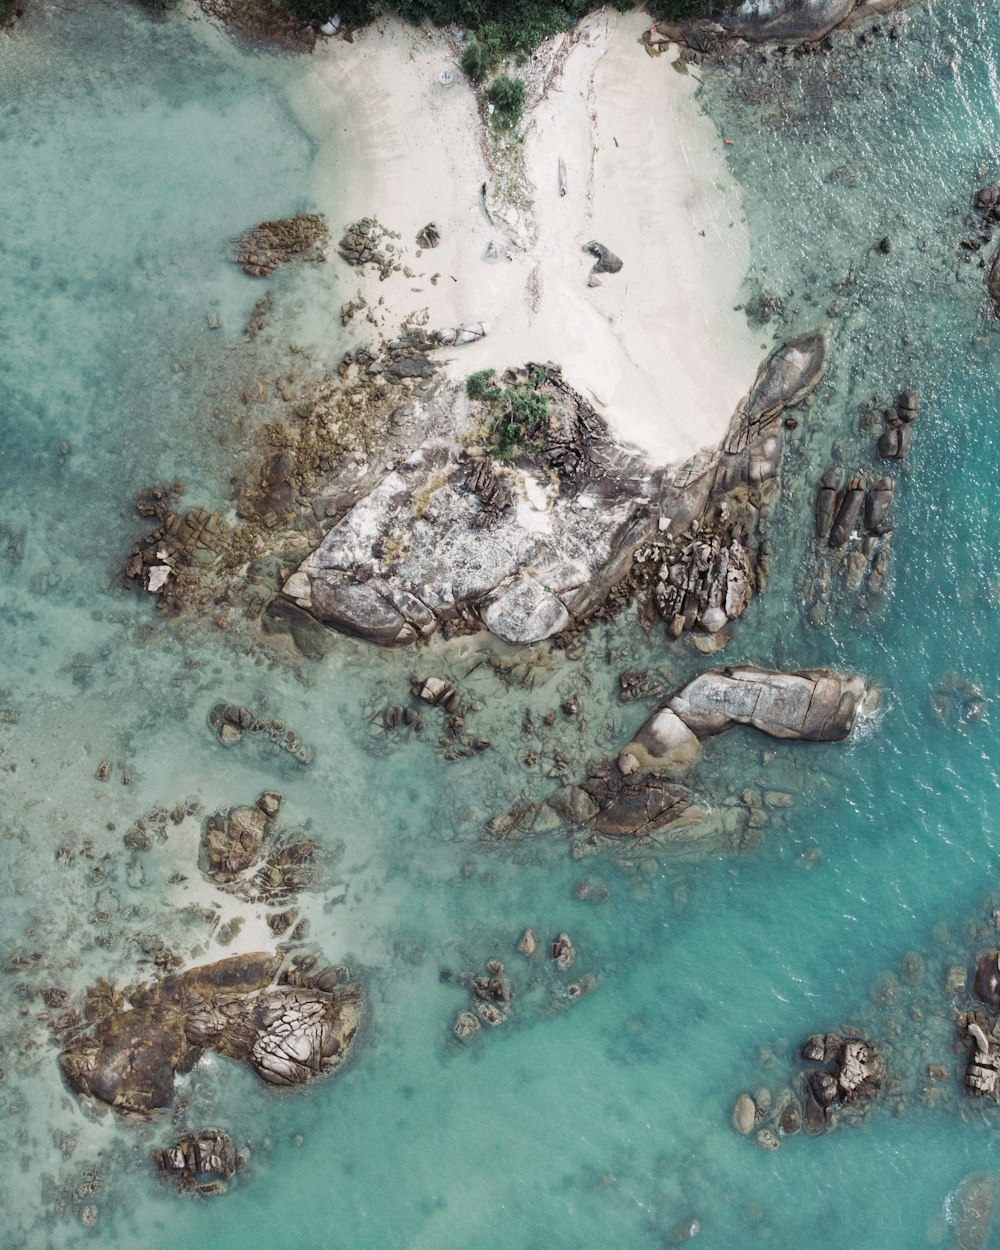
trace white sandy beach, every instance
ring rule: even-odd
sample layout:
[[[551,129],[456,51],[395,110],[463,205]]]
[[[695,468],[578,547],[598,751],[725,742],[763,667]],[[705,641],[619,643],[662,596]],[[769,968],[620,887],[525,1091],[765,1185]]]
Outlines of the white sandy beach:
[[[695,103],[696,80],[670,68],[671,54],[651,59],[638,41],[647,21],[643,14],[596,13],[539,55],[565,57],[561,72],[526,117],[525,164],[534,199],[506,222],[491,223],[482,205],[481,186],[492,181],[484,154],[475,96],[455,64],[455,48],[445,35],[386,20],[366,30],[351,44],[334,39],[319,46],[292,88],[292,105],[321,146],[315,165],[314,207],[326,214],[336,238],[347,222],[369,214],[401,234],[405,260],[417,277],[395,274],[387,280],[352,274],[338,257],[345,294],[361,287],[390,334],[404,317],[426,307],[430,329],[484,320],[491,328],[486,340],[455,350],[450,368],[460,377],[482,368],[551,360],[562,364],[566,379],[588,396],[618,436],[641,447],[655,463],[674,463],[720,441],[735,407],[751,385],[762,353],[736,305],[749,260],[740,192],[726,170],[720,136]],[[623,270],[588,287],[592,259],[581,248],[595,238],[623,259]],[[441,228],[441,245],[417,258],[415,234],[431,219]],[[510,258],[490,265],[481,258],[491,240],[507,247]],[[559,196],[558,160],[566,162],[567,195]],[[442,86],[438,75],[451,67],[453,85]]]

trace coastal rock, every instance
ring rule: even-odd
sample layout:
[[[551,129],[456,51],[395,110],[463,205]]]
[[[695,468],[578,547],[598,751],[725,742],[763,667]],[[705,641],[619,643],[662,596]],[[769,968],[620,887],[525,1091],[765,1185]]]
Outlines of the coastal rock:
[[[632,753],[642,767],[657,770],[667,771],[686,768],[695,762],[700,752],[700,742],[698,737],[678,714],[665,706],[646,722],[625,750]]]
[[[839,476],[835,469],[828,469],[823,475],[818,489],[815,508],[816,530],[816,535],[818,539],[822,540],[828,536],[833,525],[837,509],[836,502],[839,489]]]
[[[417,233],[416,242],[419,247],[428,249],[437,247],[440,243],[441,237],[438,226],[434,222],[430,222]]]
[[[829,536],[829,545],[833,548],[841,548],[852,534],[860,518],[865,499],[865,488],[863,480],[858,474],[851,478],[846,489]]]
[[[995,314],[1000,318],[1000,252],[998,252],[991,265],[987,286],[988,292]]]
[[[647,500],[653,489],[640,455],[615,444],[592,409],[550,370],[542,390],[548,399],[548,419],[538,449],[511,464],[491,466],[490,474],[503,479],[503,491],[492,490],[485,505],[480,497],[483,458],[471,456],[452,438],[429,439],[386,476],[345,515],[284,585],[283,593],[300,608],[335,629],[383,646],[405,645],[430,636],[444,624],[478,622],[505,641],[518,644],[540,641],[565,628],[574,618],[598,607],[626,570],[634,549],[656,524]],[[481,521],[484,505],[489,509],[488,524]]]
[[[843,677],[829,670],[803,670],[791,673],[780,673],[748,666],[702,673],[670,699],[666,705],[697,737],[702,738],[723,732],[737,723],[750,725],[773,737],[813,741],[840,741],[849,737],[866,691],[864,680],[857,676]]]
[[[202,851],[206,871],[221,882],[231,881],[256,862],[262,848],[268,817],[259,806],[234,808],[209,819],[202,840]]]
[[[993,949],[980,956],[977,965],[974,981],[974,992],[981,1001],[992,1006],[1000,1005],[1000,950]]]
[[[363,998],[359,984],[333,987],[332,979],[321,975],[311,981],[298,970],[282,970],[282,958],[257,952],[202,966],[129,991],[129,1007],[115,994],[104,1000],[104,1011],[84,1033],[74,1032],[59,1056],[65,1078],[73,1091],[122,1113],[144,1116],[173,1103],[175,1075],[191,1070],[206,1048],[248,1065],[270,1084],[300,1084],[342,1063],[360,1026]]]
[[[731,36],[747,39],[756,42],[779,41],[793,44],[818,41],[847,19],[859,0],[745,0],[733,8],[724,8],[719,11],[718,21]]]
[[[623,266],[622,260],[601,243],[593,240],[584,245],[583,250],[596,258],[595,263],[591,271],[592,275],[604,273],[612,274],[620,271]]]

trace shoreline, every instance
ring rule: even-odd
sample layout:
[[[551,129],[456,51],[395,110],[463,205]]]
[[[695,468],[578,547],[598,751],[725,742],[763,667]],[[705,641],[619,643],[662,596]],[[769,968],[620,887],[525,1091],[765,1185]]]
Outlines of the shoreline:
[[[456,67],[456,48],[444,33],[387,20],[368,28],[351,44],[331,39],[286,88],[296,117],[318,144],[312,187],[314,207],[326,215],[335,239],[350,221],[372,214],[401,236],[402,261],[415,276],[397,273],[385,281],[359,271],[337,275],[344,295],[359,287],[381,329],[391,336],[415,312],[432,329],[484,320],[491,328],[486,339],[463,348],[446,366],[447,375],[459,379],[478,369],[550,359],[561,363],[567,380],[589,398],[617,437],[640,448],[654,464],[676,463],[719,443],[755,376],[762,352],[741,313],[733,311],[748,265],[749,248],[739,189],[727,172],[715,124],[697,109],[695,83],[645,55],[638,40],[646,15],[602,12],[581,22],[572,36],[557,36],[528,64],[527,73],[547,64],[550,80],[524,119],[524,171],[531,185],[531,203],[497,205],[492,225],[484,210],[481,187],[495,187],[475,93]],[[593,260],[582,247],[595,238],[623,258],[624,269],[587,286]],[[441,228],[442,244],[418,257],[414,235],[431,219]],[[490,264],[481,259],[490,241],[505,249],[508,258]],[[627,188],[645,187],[634,212],[624,213]],[[557,173],[560,158],[567,168],[567,194],[560,197]],[[438,82],[443,69],[455,72],[450,87]],[[633,89],[642,74],[651,81]]]

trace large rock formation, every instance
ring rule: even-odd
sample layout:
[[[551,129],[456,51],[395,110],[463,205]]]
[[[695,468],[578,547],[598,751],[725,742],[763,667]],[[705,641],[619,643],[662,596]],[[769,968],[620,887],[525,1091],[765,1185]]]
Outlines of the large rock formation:
[[[85,1012],[91,1028],[69,1037],[59,1057],[63,1072],[72,1090],[124,1114],[145,1116],[173,1102],[175,1076],[190,1070],[207,1049],[246,1064],[268,1083],[283,1085],[301,1084],[338,1066],[345,1058],[361,1023],[363,990],[332,969],[316,973],[301,960],[283,969],[281,957],[259,953],[239,956],[189,970],[146,986],[117,991],[106,985],[89,994]]]
[[[641,768],[672,773],[686,769],[697,760],[702,739],[727,731],[736,724],[747,724],[777,738],[816,741],[840,741],[850,735],[866,692],[865,680],[858,676],[841,676],[829,670],[804,670],[792,673],[781,673],[746,665],[702,673],[663,703],[623,750],[633,756]]]
[[[581,604],[602,587],[605,596],[642,538],[655,531],[657,518],[648,501],[656,487],[639,453],[614,443],[591,407],[562,382],[557,370],[549,369],[544,390],[549,400],[548,417],[537,446],[511,463],[493,462],[484,476],[481,459],[452,438],[433,438],[416,450],[349,511],[284,585],[284,594],[333,628],[382,645],[402,645],[433,634],[443,622],[483,624],[505,642],[532,643],[566,628]]]
[[[536,643],[598,613],[622,587],[650,592],[673,637],[697,625],[723,645],[725,622],[742,614],[766,575],[770,547],[758,537],[759,521],[773,490],[780,454],[780,413],[816,386],[826,357],[823,337],[813,334],[772,352],[735,416],[725,449],[701,454],[681,466],[655,471],[638,451],[616,442],[595,410],[564,381],[557,367],[533,365],[505,376],[515,386],[530,387],[548,406],[544,419],[514,451],[496,447],[474,426],[425,440],[353,504],[282,587],[286,600],[333,628],[383,646],[412,643],[439,630],[486,628],[508,643]],[[464,398],[454,392],[455,425],[461,427]]]
[[[778,40],[792,42],[816,41],[846,20],[860,0],[745,0],[735,7],[722,9],[718,21],[730,34],[755,41]]]
[[[781,673],[750,666],[739,666],[703,673],[694,679],[668,701],[667,707],[698,739],[724,732],[735,724],[750,725],[773,737],[821,742],[842,741],[850,735],[866,691],[865,680],[855,675],[845,677],[825,669]]]

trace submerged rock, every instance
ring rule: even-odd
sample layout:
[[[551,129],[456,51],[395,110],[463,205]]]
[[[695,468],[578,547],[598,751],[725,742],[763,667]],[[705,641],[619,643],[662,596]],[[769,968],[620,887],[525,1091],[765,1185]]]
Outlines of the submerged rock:
[[[955,1237],[955,1250],[982,1250],[993,1228],[998,1195],[1000,1191],[1000,1177],[995,1173],[975,1173],[964,1178],[954,1195],[953,1210]]]

